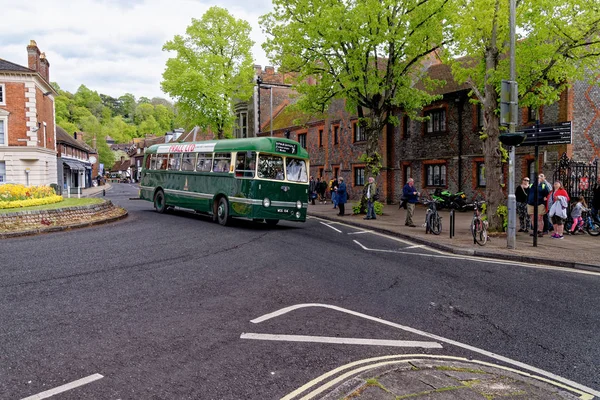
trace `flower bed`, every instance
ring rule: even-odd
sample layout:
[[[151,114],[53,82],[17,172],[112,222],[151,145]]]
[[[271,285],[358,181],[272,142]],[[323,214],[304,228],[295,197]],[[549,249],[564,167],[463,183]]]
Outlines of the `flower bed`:
[[[28,187],[18,184],[5,184],[0,186],[0,209],[5,209],[44,205],[60,202],[64,199],[55,193],[54,189],[48,186],[34,186]]]

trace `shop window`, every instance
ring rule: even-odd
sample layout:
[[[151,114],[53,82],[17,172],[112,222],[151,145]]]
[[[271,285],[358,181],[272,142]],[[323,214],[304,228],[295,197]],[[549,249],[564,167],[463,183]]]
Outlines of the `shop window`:
[[[430,164],[426,166],[426,178],[427,186],[434,187],[442,187],[446,186],[446,164]]]

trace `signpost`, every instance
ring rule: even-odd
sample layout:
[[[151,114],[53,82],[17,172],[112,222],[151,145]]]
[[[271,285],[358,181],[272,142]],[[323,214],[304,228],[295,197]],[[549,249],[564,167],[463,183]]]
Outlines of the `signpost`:
[[[539,168],[538,164],[539,146],[562,144],[572,144],[572,122],[566,122],[551,124],[539,124],[529,127],[520,130],[527,136],[521,146],[535,146],[535,177],[531,189],[534,190],[534,202],[533,233],[533,247],[537,247],[538,217],[538,184]]]

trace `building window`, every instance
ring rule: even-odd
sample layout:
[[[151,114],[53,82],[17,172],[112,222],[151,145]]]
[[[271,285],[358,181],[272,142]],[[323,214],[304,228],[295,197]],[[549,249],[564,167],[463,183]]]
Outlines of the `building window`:
[[[0,84],[0,105],[6,105],[5,98],[5,86],[4,84]]]
[[[446,186],[446,164],[430,164],[426,166],[426,178],[427,186],[434,187],[441,187]]]
[[[412,177],[412,167],[409,165],[405,165],[403,168],[403,181],[405,185],[408,181],[408,179]]]
[[[339,166],[335,166],[334,168],[333,166],[333,173],[335,178],[339,177],[340,166],[339,168]]]
[[[357,186],[364,186],[365,182],[365,168],[363,167],[356,167],[354,170],[354,185]]]
[[[367,140],[365,131],[360,125],[358,121],[353,124],[354,134],[354,141],[357,142],[365,141]]]
[[[485,170],[485,166],[484,162],[477,162],[476,165],[476,171],[477,187],[486,187]]]
[[[318,133],[319,147],[323,147],[323,129],[319,129]]]
[[[339,125],[335,125],[333,128],[334,136],[334,144],[339,144]]]
[[[477,129],[482,129],[484,125],[484,115],[483,108],[481,104],[477,104],[476,106],[477,116]]]
[[[323,167],[319,167],[318,172],[318,178],[321,179],[324,175],[324,169]]]
[[[4,161],[0,161],[0,183],[2,183],[6,182],[6,170],[5,163]]]
[[[242,113],[238,113],[237,120],[237,129],[236,136],[240,138],[246,138],[247,136],[247,113],[245,112],[240,112]]]
[[[0,116],[0,146],[3,145],[7,145],[7,133],[6,135],[7,119],[5,118],[1,118]]]
[[[303,134],[298,134],[298,142],[299,142],[301,147],[306,149],[307,134],[305,133]]]
[[[537,120],[536,115],[536,109],[532,107],[528,107],[527,110],[527,122],[534,122]]]
[[[403,118],[402,127],[402,138],[404,139],[408,139],[410,136],[410,129],[409,131],[410,120],[408,116],[404,116]]]
[[[446,132],[446,109],[438,109],[436,110],[432,110],[425,112],[425,117],[430,118],[426,122],[426,133],[442,133]]]

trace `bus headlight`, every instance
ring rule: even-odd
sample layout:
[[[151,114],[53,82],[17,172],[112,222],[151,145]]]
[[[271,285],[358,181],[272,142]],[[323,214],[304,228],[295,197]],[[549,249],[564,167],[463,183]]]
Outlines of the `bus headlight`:
[[[298,219],[301,217],[301,213],[300,212],[296,212],[296,214],[295,214]]]
[[[263,206],[267,208],[270,207],[271,202],[268,198],[264,198],[263,201]]]
[[[296,207],[299,209],[303,208],[302,207],[302,203],[299,199],[296,203]]]

